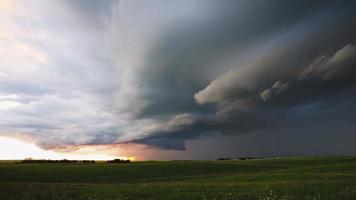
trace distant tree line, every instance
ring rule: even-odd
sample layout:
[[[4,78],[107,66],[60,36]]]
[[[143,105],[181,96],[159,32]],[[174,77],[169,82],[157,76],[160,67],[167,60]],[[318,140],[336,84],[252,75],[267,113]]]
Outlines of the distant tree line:
[[[41,159],[26,158],[20,162],[23,163],[96,163],[96,161],[94,160],[69,160],[65,159],[59,160]],[[109,160],[105,162],[110,164],[113,163],[130,163],[130,161],[128,158],[127,160],[123,159],[112,159],[114,160]]]
[[[109,163],[130,163],[130,161],[128,158],[127,160],[123,159],[113,159],[115,160],[110,160],[106,162]]]
[[[231,160],[231,158],[227,157],[221,157],[217,159],[218,161],[225,160]]]
[[[20,162],[23,163],[96,163],[96,161],[94,160],[69,160],[65,159],[59,160],[41,159],[26,158]]]
[[[227,157],[221,157],[217,159],[218,161],[225,160],[249,160],[260,159],[264,159],[264,157],[240,157],[232,159],[233,158]]]
[[[239,157],[238,160],[250,160],[259,159],[263,159],[263,157]]]

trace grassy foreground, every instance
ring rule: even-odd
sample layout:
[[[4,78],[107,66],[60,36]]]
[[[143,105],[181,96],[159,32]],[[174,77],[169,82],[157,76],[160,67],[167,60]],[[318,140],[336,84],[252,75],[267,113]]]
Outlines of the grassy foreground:
[[[302,158],[269,159],[241,161],[180,161],[158,162],[139,162],[127,164],[107,164],[103,163],[93,164],[17,164],[9,162],[0,162],[0,199],[114,199],[175,199],[179,200],[188,199],[213,199],[272,200],[276,199],[287,200],[326,200],[330,199],[345,200],[356,200],[356,157],[306,157]]]

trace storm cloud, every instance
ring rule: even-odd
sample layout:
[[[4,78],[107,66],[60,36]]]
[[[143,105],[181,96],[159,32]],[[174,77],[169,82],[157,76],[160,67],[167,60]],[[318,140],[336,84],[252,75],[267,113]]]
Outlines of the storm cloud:
[[[241,134],[271,130],[290,122],[289,120],[300,107],[312,107],[304,112],[310,114],[311,109],[316,114],[330,108],[330,102],[344,103],[342,96],[349,92],[352,102],[355,80],[354,43],[356,30],[354,25],[355,11],[349,7],[349,2],[318,2],[311,5],[305,2],[299,2],[292,6],[282,2],[230,2],[220,3],[225,13],[209,17],[207,21],[191,25],[185,24],[177,30],[173,28],[163,33],[163,39],[159,41],[148,58],[148,67],[144,71],[143,82],[151,88],[158,88],[151,93],[146,91],[145,98],[149,102],[140,115],[154,117],[158,115],[185,112],[194,113],[194,123],[169,131],[162,128],[145,138],[135,141],[166,147],[171,142],[175,148],[181,142],[179,148],[184,148],[185,139],[193,139],[205,134]],[[238,12],[243,3],[247,12]],[[220,7],[216,6],[214,11],[219,11]],[[279,115],[288,117],[281,119]],[[195,103],[190,97],[194,97]]]
[[[335,129],[341,122],[349,128],[342,129],[345,141],[354,134],[355,126],[352,119],[356,119],[355,105],[356,95],[356,3],[352,1],[294,1],[231,0],[129,1],[61,1],[51,2],[38,0],[33,2],[10,1],[0,7],[0,26],[2,31],[0,38],[0,135],[21,135],[31,138],[39,147],[51,149],[68,145],[123,144],[143,144],[163,150],[184,150],[188,153],[195,154],[185,147],[188,142],[217,137],[234,138],[241,136],[259,138],[270,136],[269,140],[281,138],[301,138],[296,141],[301,148],[308,132],[312,131],[320,135]],[[327,143],[315,152],[329,152]],[[310,119],[316,128],[309,129],[303,128],[310,125]],[[289,154],[286,149],[274,153]],[[228,148],[228,153],[235,153],[236,149]],[[256,139],[256,145],[264,142]]]

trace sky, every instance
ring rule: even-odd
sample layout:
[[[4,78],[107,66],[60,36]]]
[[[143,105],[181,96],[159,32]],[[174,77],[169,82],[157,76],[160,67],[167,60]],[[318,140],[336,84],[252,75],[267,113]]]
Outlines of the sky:
[[[221,157],[323,155],[347,155],[356,154],[356,3],[352,0],[317,0],[313,1],[255,0],[119,0],[54,0],[0,0],[0,159],[27,157],[57,158],[61,157],[105,159],[117,157],[143,160],[214,159]]]

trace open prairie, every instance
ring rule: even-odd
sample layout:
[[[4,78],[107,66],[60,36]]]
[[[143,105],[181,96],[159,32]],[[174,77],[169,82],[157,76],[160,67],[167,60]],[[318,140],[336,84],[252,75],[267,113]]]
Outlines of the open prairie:
[[[237,160],[217,161],[158,161],[136,162],[125,164],[109,164],[105,163],[87,164],[60,163],[22,164],[11,161],[1,161],[0,166],[0,199],[130,199],[215,199],[272,200],[277,199],[290,200],[295,199],[326,200],[330,199],[349,200],[356,199],[356,157],[316,157],[282,158],[251,160],[241,161]]]

